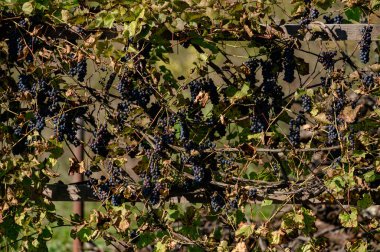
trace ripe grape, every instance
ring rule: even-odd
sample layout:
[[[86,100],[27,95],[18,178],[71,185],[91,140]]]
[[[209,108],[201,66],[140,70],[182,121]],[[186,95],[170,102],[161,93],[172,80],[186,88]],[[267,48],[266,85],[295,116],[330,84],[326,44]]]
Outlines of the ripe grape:
[[[255,199],[257,196],[257,189],[255,188],[251,189],[248,191],[248,197],[251,199]]]
[[[300,124],[299,120],[297,120],[291,119],[289,123],[290,128],[289,131],[289,140],[292,145],[296,148],[299,148],[300,146]]]
[[[107,147],[109,142],[112,138],[112,134],[108,131],[106,126],[104,125],[100,127],[100,129],[96,132],[95,137],[95,138],[90,145],[90,147],[95,154],[99,154],[101,156],[106,157],[109,151],[108,151]]]
[[[362,33],[362,39],[360,42],[360,59],[363,64],[368,63],[369,59],[370,48],[372,40],[371,39],[372,26],[366,26],[368,27],[363,27],[361,31]]]
[[[209,95],[212,104],[217,105],[219,102],[219,94],[215,85],[212,79],[197,79],[199,80],[194,80],[189,83],[191,98],[191,102],[194,103],[196,99],[196,98],[201,91],[207,92]]]
[[[224,199],[219,193],[217,193],[211,196],[211,207],[214,212],[218,212],[223,208],[225,204]]]
[[[246,76],[246,80],[253,86],[256,81],[256,71],[259,65],[258,60],[254,58],[248,58],[250,59],[243,64],[248,68],[248,72]]]
[[[291,83],[294,79],[294,71],[296,66],[295,64],[294,53],[294,49],[291,47],[286,47],[284,51],[284,59],[283,63],[284,71],[284,76],[283,80],[289,83]]]
[[[251,115],[251,125],[250,129],[252,133],[256,134],[257,133],[263,132],[265,128],[264,124],[258,116],[253,115],[252,117]]]
[[[318,60],[318,62],[322,63],[323,67],[327,70],[332,70],[334,67],[336,61],[333,59],[337,54],[337,52],[335,51],[329,51],[327,52],[323,52],[319,55]]]
[[[316,9],[312,8],[310,11],[310,18],[313,20],[318,18],[319,16],[319,11]]]
[[[80,61],[77,66],[78,80],[78,81],[83,82],[85,77],[87,73],[87,63],[86,59],[84,59]]]
[[[364,83],[365,87],[369,88],[374,84],[374,80],[373,75],[365,75],[362,80]]]
[[[328,125],[327,128],[328,139],[327,143],[328,145],[332,145],[338,138],[338,133],[334,125]]]
[[[312,107],[311,98],[307,95],[302,95],[301,98],[302,103],[302,107],[303,111],[308,112],[310,112]]]
[[[31,80],[32,80],[30,75],[22,74],[20,74],[19,78],[19,82],[18,80],[17,84],[19,91],[23,92],[25,91],[29,91],[31,87]]]

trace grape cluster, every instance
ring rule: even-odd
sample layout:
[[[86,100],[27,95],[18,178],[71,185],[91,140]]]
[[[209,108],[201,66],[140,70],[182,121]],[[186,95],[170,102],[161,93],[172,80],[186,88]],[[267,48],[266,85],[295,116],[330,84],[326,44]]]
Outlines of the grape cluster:
[[[362,78],[363,84],[364,82],[365,87],[369,88],[374,84],[374,80],[373,75],[366,75]]]
[[[302,107],[303,111],[306,112],[310,112],[312,107],[312,102],[310,96],[306,95],[302,95],[301,97]]]
[[[265,125],[261,120],[261,118],[255,115],[252,115],[250,121],[251,119],[251,125],[250,129],[252,133],[256,134],[257,133],[263,132],[265,129]]]
[[[250,59],[243,64],[248,68],[248,73],[246,75],[246,80],[250,83],[251,87],[255,84],[256,80],[256,71],[259,66],[259,63],[257,59],[253,58],[248,58]]]
[[[289,83],[291,83],[294,79],[294,71],[296,66],[295,62],[294,53],[294,49],[291,47],[286,47],[284,50],[284,56],[283,64],[284,72],[284,76],[283,80]]]
[[[26,129],[25,125],[22,126],[17,124],[14,126],[13,127],[13,135],[15,142],[15,143],[12,147],[12,153],[15,155],[21,154],[27,150],[27,146],[28,144],[27,139],[24,135],[27,129]]]
[[[94,187],[94,196],[98,197],[100,201],[105,201],[110,198],[111,204],[115,206],[121,205],[124,199],[123,192],[125,188],[128,184],[124,177],[123,177],[121,172],[121,168],[113,165],[108,167],[108,172],[110,175],[108,179],[103,175],[98,179],[91,177],[94,173],[90,170],[85,170],[85,176],[89,178],[87,181],[88,186]],[[119,194],[114,192],[119,191]],[[120,189],[122,189],[120,193]]]
[[[37,96],[39,93],[42,94],[46,93],[49,89],[49,85],[47,81],[45,79],[41,79],[36,82],[34,82],[32,86],[31,93],[34,95],[32,96]]]
[[[273,108],[274,113],[279,113],[282,109],[283,98],[284,94],[281,86],[277,82],[277,74],[279,74],[275,71],[280,65],[276,65],[273,60],[261,61],[263,81],[262,86],[262,98],[256,98],[254,102],[255,104],[255,109],[254,114],[263,118],[262,122],[266,121],[269,117],[270,108]],[[275,57],[275,53],[270,57]],[[269,101],[272,101],[270,106]]]
[[[149,87],[141,88],[143,87],[134,87],[132,82],[130,80],[129,81],[127,76],[124,76],[120,81],[117,87],[117,89],[121,95],[123,100],[127,101],[131,103],[136,104],[145,109],[147,109],[147,105],[148,105],[150,101],[150,97],[153,93],[152,89]]]
[[[296,120],[292,119],[289,123],[290,128],[289,131],[289,140],[292,145],[296,148],[299,148],[300,144],[300,126],[297,122]]]
[[[327,128],[327,138],[328,136],[327,144],[329,145],[333,145],[338,138],[338,133],[334,125],[328,125]]]
[[[32,130],[34,129],[41,133],[41,131],[45,128],[46,124],[45,121],[45,117],[42,116],[38,114],[36,114],[34,119],[29,125],[30,130]]]
[[[82,107],[80,108],[75,109],[77,110],[71,110],[63,113],[55,118],[54,117],[55,132],[57,136],[58,141],[63,141],[65,136],[67,137],[67,140],[75,146],[79,146],[80,142],[76,135],[77,130],[76,119],[79,115],[83,115],[86,111],[86,109]]]
[[[368,63],[369,59],[370,48],[371,44],[371,38],[372,26],[366,26],[368,27],[363,27],[361,31],[362,35],[362,39],[360,42],[360,59],[362,63]]]
[[[214,141],[216,136],[215,137],[215,133],[219,133],[219,137],[221,137],[225,136],[226,132],[226,125],[222,124],[216,117],[210,117],[205,120],[205,125],[209,127],[210,131],[209,136],[209,140]]]
[[[173,132],[164,132],[161,134],[155,135],[154,138],[155,150],[157,153],[161,153],[166,149],[167,149],[169,145],[174,143],[175,133]]]
[[[313,20],[318,18],[319,16],[319,11],[317,9],[313,8],[311,9],[310,10],[310,19]]]
[[[18,82],[17,81],[18,90],[22,92],[26,91],[30,91],[31,87],[31,85],[32,79],[30,75],[24,74],[20,74]]]
[[[306,123],[306,120],[303,114],[301,113],[295,118],[297,119],[291,119],[289,123],[289,140],[293,147],[298,148],[300,147],[300,126]]]
[[[153,185],[148,176],[146,176],[143,181],[142,193],[144,197],[149,199],[149,202],[153,205],[155,205],[159,203],[160,199],[160,191],[162,186],[161,185],[159,182],[154,182]]]
[[[99,154],[101,156],[105,157],[108,155],[108,151],[109,152],[107,148],[108,144],[112,139],[112,134],[108,131],[106,126],[104,125],[99,128],[95,135],[95,138],[90,145],[90,147],[95,154]]]
[[[158,180],[161,174],[159,169],[159,165],[158,163],[160,159],[160,158],[157,152],[153,152],[151,155],[149,165],[150,174],[153,180],[156,181]]]
[[[320,77],[322,87],[323,87],[327,90],[329,89],[332,83],[332,82],[331,78],[327,77],[328,78],[324,77]]]
[[[254,102],[254,109],[253,114],[251,117],[251,125],[250,129],[252,133],[259,133],[267,129],[268,128],[268,124],[270,108],[269,100],[270,99],[262,97],[264,98],[256,98]],[[274,109],[277,107],[273,105]],[[274,102],[273,100],[272,103]]]
[[[205,167],[199,164],[196,164],[195,166],[194,164],[192,168],[194,177],[194,182],[196,185],[200,185],[204,182],[205,178]]]
[[[323,52],[319,55],[318,60],[318,62],[322,63],[323,67],[327,70],[332,70],[334,67],[336,61],[333,59],[337,54],[337,52],[335,51],[329,51],[327,52]]]
[[[87,73],[87,63],[86,59],[82,59],[82,60],[78,62],[75,66],[70,69],[69,74],[72,76],[77,76],[78,81],[83,82],[85,77]]]
[[[343,22],[343,16],[339,15],[336,16],[332,18],[326,15],[324,15],[323,18],[324,19],[326,24],[342,24]]]
[[[239,208],[238,207],[238,203],[239,197],[237,194],[235,197],[229,200],[229,204],[230,208],[235,209]]]
[[[299,24],[302,26],[305,26],[311,23],[311,22],[319,17],[319,11],[317,9],[313,8],[306,7],[305,9]]]
[[[248,190],[248,197],[251,199],[255,199],[257,196],[257,189],[255,188]]]
[[[189,128],[188,127],[185,122],[181,121],[180,124],[180,140],[183,141],[188,141],[190,136]]]
[[[341,89],[337,89],[336,91],[337,97],[334,96],[334,100],[329,114],[329,120],[333,120],[338,117],[338,116],[344,108],[345,104],[345,96],[344,92]]]
[[[215,194],[211,196],[211,207],[214,212],[218,212],[225,206],[225,202],[223,197],[218,193],[213,193]]]
[[[118,126],[120,130],[123,129],[124,124],[128,117],[130,113],[131,109],[131,104],[127,101],[121,101],[117,106],[117,110],[116,108],[117,114],[116,116],[119,123],[118,122]]]
[[[217,105],[219,102],[219,94],[216,86],[212,79],[206,79],[202,78],[202,79],[193,80],[188,84],[190,88],[191,100],[192,103],[195,103],[197,97],[201,91],[208,93],[212,104]]]

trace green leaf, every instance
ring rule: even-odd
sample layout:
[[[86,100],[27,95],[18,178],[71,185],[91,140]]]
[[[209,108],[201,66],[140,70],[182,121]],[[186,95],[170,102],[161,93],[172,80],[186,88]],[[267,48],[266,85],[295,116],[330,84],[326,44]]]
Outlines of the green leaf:
[[[341,212],[339,215],[339,219],[343,227],[357,227],[358,225],[358,218],[357,220],[358,214],[357,209],[353,207],[351,207],[349,212],[347,213],[345,212]]]
[[[82,228],[78,231],[77,230],[76,237],[79,238],[81,241],[86,242],[87,242],[91,240],[92,230],[89,228],[84,228],[86,227]]]
[[[359,22],[360,20],[360,16],[361,18],[362,11],[360,7],[354,7],[347,9],[345,12],[348,21],[355,20],[353,21]]]
[[[180,212],[176,209],[169,209],[168,212],[166,219],[170,221],[174,221],[179,219],[180,216]]]
[[[39,235],[42,239],[46,241],[51,239],[53,234],[52,230],[50,226],[45,226],[45,228],[43,229],[41,234]]]
[[[139,237],[138,243],[137,244],[138,248],[143,248],[153,243],[156,237],[155,234],[146,232],[147,233],[142,233]]]
[[[25,2],[22,7],[23,12],[27,15],[29,15],[33,12],[34,8],[33,3],[32,5],[32,1],[28,1],[30,2]]]
[[[243,98],[247,96],[248,94],[248,92],[250,88],[248,84],[244,84],[242,88],[240,89],[242,90],[237,91],[233,97],[234,100],[238,100]]]
[[[166,245],[161,242],[158,242],[155,247],[154,252],[166,252],[167,250]]]
[[[268,206],[272,205],[273,201],[274,200],[270,200],[267,199],[263,200],[263,201],[261,205],[262,206]]]
[[[371,7],[374,11],[375,10],[379,9],[380,5],[380,0],[371,0]]]
[[[302,208],[303,219],[304,225],[303,232],[307,235],[308,235],[316,231],[315,225],[316,217],[314,216],[312,211],[303,207]]]
[[[363,198],[359,200],[358,199],[357,205],[360,209],[364,209],[367,208],[373,204],[373,201],[370,194],[366,193],[364,195],[363,193]]]
[[[345,251],[352,252],[365,252],[369,251],[367,249],[368,246],[367,241],[361,239],[357,241],[356,241],[350,246],[348,247],[347,245],[348,249]]]
[[[240,237],[238,236],[242,236],[246,238],[250,236],[254,233],[254,225],[252,224],[243,224],[237,231],[236,229],[235,236]]]
[[[334,2],[335,4],[335,0],[317,0],[315,3],[317,6],[325,10],[326,10],[331,7]]]
[[[374,182],[375,181],[379,179],[380,179],[380,175],[378,174],[373,170],[371,171],[370,171],[364,174],[364,180],[368,183]]]
[[[112,14],[110,13],[106,15],[103,20],[104,24],[105,27],[110,28],[111,28],[115,20],[115,16]]]

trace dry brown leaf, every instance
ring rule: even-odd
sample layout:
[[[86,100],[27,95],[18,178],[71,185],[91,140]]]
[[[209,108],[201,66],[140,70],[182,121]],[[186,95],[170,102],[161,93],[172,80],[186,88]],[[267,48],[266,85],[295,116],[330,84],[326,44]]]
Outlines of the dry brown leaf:
[[[245,242],[239,242],[236,246],[232,251],[233,252],[247,252],[248,250],[246,245]]]
[[[355,107],[353,110],[351,106],[349,106],[345,107],[342,114],[343,116],[344,121],[346,121],[348,123],[353,123],[356,119],[360,110],[364,105],[363,104],[359,104],[361,105]]]
[[[209,99],[209,97],[208,93],[202,92],[200,92],[197,96],[194,102],[196,103],[200,102],[201,106],[204,107],[205,107]]]
[[[73,175],[76,173],[83,173],[85,171],[84,162],[84,161],[79,162],[75,159],[71,158],[69,158],[70,165],[68,175],[72,176]]]

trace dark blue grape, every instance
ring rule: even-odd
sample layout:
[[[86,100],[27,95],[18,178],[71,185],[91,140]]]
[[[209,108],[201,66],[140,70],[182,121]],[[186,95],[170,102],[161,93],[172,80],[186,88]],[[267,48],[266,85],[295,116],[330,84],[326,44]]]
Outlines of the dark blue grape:
[[[298,148],[300,147],[300,124],[299,120],[295,119],[291,119],[289,123],[290,128],[289,131],[289,140],[293,147]]]
[[[203,166],[199,165],[195,165],[191,168],[193,168],[194,180],[195,184],[199,185],[203,183],[205,178],[205,168]]]
[[[369,88],[374,84],[374,80],[373,75],[365,75],[362,80],[365,86],[365,87]]]
[[[252,87],[256,81],[256,71],[259,65],[258,60],[254,58],[250,58],[249,60],[244,63],[244,65],[248,68],[248,72],[246,76],[246,80],[251,84]]]
[[[80,61],[77,66],[78,80],[78,81],[83,82],[85,77],[87,73],[87,63],[86,59],[84,59]]]
[[[338,138],[338,133],[334,125],[328,125],[327,128],[327,135],[328,137],[327,144],[330,145],[334,144],[335,142]]]
[[[343,22],[343,17],[340,15],[338,15],[334,17],[333,22],[333,23],[338,24],[342,24]]]
[[[369,60],[370,48],[372,40],[371,39],[372,26],[366,26],[368,27],[363,27],[361,31],[362,33],[362,39],[360,42],[360,59],[363,64],[368,63]]]
[[[255,199],[257,196],[257,189],[255,188],[251,189],[248,191],[248,197],[251,199]]]
[[[217,193],[211,196],[211,207],[214,212],[219,212],[225,205],[224,198],[218,193]]]
[[[31,83],[32,79],[30,75],[22,74],[20,74],[19,79],[17,83],[17,84],[19,91],[23,92],[26,91],[30,91],[31,87]]]
[[[334,67],[336,60],[332,59],[337,55],[337,52],[335,51],[330,51],[328,52],[323,52],[319,55],[318,60],[318,62],[322,63],[323,67],[327,70],[332,70]]]
[[[291,47],[286,47],[284,51],[283,65],[284,69],[284,76],[283,80],[289,83],[290,83],[295,79],[294,74],[295,67],[296,67],[294,55],[294,49]]]
[[[308,112],[310,112],[312,107],[312,103],[311,98],[307,95],[302,95],[301,98],[302,103],[302,107],[303,111]]]
[[[108,131],[106,126],[101,126],[99,130],[97,132],[96,131],[95,138],[90,145],[90,147],[95,154],[99,154],[101,156],[106,157],[108,154],[108,144],[109,142],[112,138],[112,134]]]
[[[313,20],[318,18],[319,16],[319,11],[316,9],[312,8],[311,10],[310,8],[310,19],[312,19]]]

